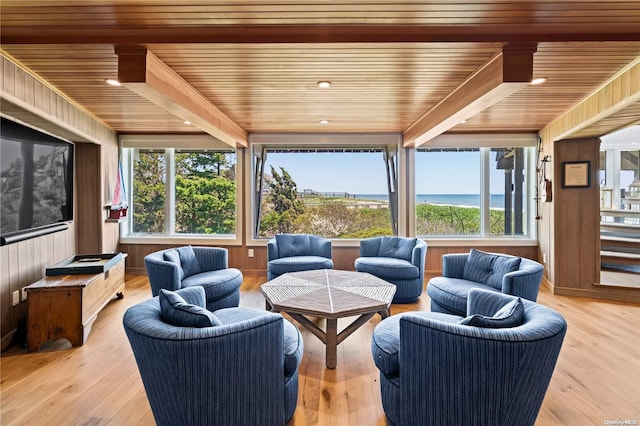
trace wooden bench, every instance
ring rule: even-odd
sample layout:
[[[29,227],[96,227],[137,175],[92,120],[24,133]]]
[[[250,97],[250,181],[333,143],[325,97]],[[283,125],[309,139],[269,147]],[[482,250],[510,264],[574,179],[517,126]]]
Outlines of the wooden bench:
[[[52,339],[65,338],[74,346],[82,346],[86,340],[93,324],[98,314],[105,305],[115,298],[122,299],[125,288],[124,278],[125,270],[125,258],[121,255],[121,260],[104,272],[95,274],[48,276],[26,287],[28,293],[27,348],[29,352],[38,351],[42,344]]]

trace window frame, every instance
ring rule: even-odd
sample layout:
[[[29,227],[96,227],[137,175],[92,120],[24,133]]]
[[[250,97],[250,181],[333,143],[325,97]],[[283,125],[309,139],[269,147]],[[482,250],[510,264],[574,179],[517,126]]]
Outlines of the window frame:
[[[420,149],[435,148],[475,148],[480,150],[480,194],[481,200],[480,204],[481,224],[480,234],[476,236],[472,235],[416,235],[416,179],[415,172],[409,177],[410,190],[409,215],[408,221],[414,235],[435,246],[457,245],[461,246],[488,245],[527,245],[537,242],[537,224],[535,219],[536,169],[535,149],[538,139],[538,135],[533,133],[519,133],[515,134],[447,134],[439,136],[412,151],[411,165],[410,170],[415,171],[417,166],[416,156]],[[526,164],[525,177],[527,196],[523,203],[526,210],[526,235],[491,235],[489,216],[491,190],[490,181],[491,148],[519,148],[529,148],[526,157]]]
[[[269,239],[263,238],[256,238],[254,234],[254,227],[256,216],[254,196],[256,180],[254,175],[255,171],[255,152],[260,151],[263,147],[270,148],[327,148],[334,146],[343,148],[358,147],[382,148],[386,146],[393,146],[397,155],[396,163],[398,206],[397,218],[398,222],[398,235],[406,235],[407,229],[407,167],[407,150],[402,148],[402,138],[400,133],[359,133],[355,134],[327,133],[292,134],[288,133],[254,133],[249,135],[249,147],[246,160],[245,179],[248,184],[245,193],[245,205],[247,209],[245,220],[245,231],[246,245],[257,246],[267,245]],[[333,246],[352,247],[359,246],[360,239],[338,238],[340,239],[331,239]]]
[[[242,189],[244,185],[244,158],[242,150],[227,144],[208,135],[121,135],[120,140],[122,156],[124,180],[127,186],[128,203],[132,207],[133,187],[133,159],[128,148],[139,149],[164,149],[166,157],[166,185],[165,190],[167,195],[165,205],[167,220],[170,225],[164,234],[134,235],[131,231],[133,222],[129,220],[120,223],[120,244],[191,244],[195,243],[205,245],[209,244],[235,246],[242,245],[242,213],[243,204]],[[236,158],[235,168],[236,194],[236,203],[235,207],[236,223],[235,234],[174,234],[175,214],[175,152],[181,149],[201,149],[234,151]]]

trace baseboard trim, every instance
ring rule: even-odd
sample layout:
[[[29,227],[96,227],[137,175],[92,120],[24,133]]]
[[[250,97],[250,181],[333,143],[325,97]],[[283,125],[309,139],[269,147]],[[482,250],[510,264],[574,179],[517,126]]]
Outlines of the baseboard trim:
[[[582,297],[620,302],[624,302],[636,304],[640,303],[640,291],[629,288],[613,287],[601,288],[604,286],[596,286],[592,289],[579,289],[554,286],[552,294],[561,296]]]
[[[0,352],[4,352],[7,348],[8,349],[14,336],[17,331],[17,328],[12,330],[2,337],[0,341]]]

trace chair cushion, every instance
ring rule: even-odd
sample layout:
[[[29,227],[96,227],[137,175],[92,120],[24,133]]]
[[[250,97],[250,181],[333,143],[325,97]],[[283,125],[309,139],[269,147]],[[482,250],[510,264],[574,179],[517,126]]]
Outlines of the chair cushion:
[[[333,263],[331,259],[319,256],[292,256],[294,257],[279,258],[268,262],[268,267],[270,274],[279,275],[290,272],[296,272],[309,270],[326,269],[333,269]]]
[[[198,286],[204,287],[207,301],[217,300],[226,295],[234,292],[238,290],[242,282],[243,277],[241,271],[235,268],[228,268],[219,270],[203,272],[191,276],[186,278],[182,281],[183,288]]]
[[[375,364],[379,370],[388,376],[398,376],[400,369],[399,353],[400,347],[400,320],[404,314],[397,314],[389,317],[380,322],[375,328],[373,334],[371,344],[371,348]],[[411,312],[412,315],[416,315],[428,317],[432,319],[449,323],[459,323],[460,317],[458,316],[440,313],[426,312]]]
[[[188,245],[190,246],[181,247],[177,249],[180,259],[180,263],[184,271],[184,278],[197,274],[201,272],[201,268],[192,246]]]
[[[518,269],[521,261],[520,257],[507,256],[483,252],[472,248],[463,270],[462,278],[480,283],[485,284],[497,289],[501,289],[502,285],[502,278],[506,273],[514,271]]]
[[[506,304],[501,308],[491,317],[477,314],[466,317],[460,321],[460,324],[486,328],[510,328],[520,326],[524,321],[524,306],[521,299],[518,298]]]
[[[171,250],[164,252],[163,256],[164,260],[171,262],[177,265],[179,270],[180,279],[184,279],[184,271],[181,265],[180,258],[178,251],[174,249],[175,250]]]
[[[428,282],[427,289],[427,293],[431,299],[448,311],[464,317],[467,315],[467,301],[469,290],[478,288],[493,291],[498,291],[493,287],[476,282],[458,278],[438,277],[434,277]]]
[[[275,236],[278,249],[279,257],[306,256],[312,255],[311,244],[309,235],[305,234],[276,234]]]
[[[159,298],[162,319],[167,323],[175,326],[184,327],[191,327],[200,328],[221,325],[221,323],[215,315],[203,307],[187,303],[184,298],[175,292],[164,289],[160,289]]]
[[[402,279],[400,280],[417,279],[420,275],[420,269],[407,260],[390,257],[358,257],[355,262],[355,269],[359,272],[366,272],[381,278]]]
[[[383,257],[388,257],[406,260],[410,262],[412,259],[412,251],[416,244],[417,240],[416,238],[409,238],[397,237],[383,236],[380,245],[378,252],[378,256]]]

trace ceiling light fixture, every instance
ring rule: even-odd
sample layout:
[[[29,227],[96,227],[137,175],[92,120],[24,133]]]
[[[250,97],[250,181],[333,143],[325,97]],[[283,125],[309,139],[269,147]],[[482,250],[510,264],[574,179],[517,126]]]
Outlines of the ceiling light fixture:
[[[319,123],[324,125],[329,123],[329,121],[327,120],[320,120]]]
[[[110,85],[113,86],[121,86],[121,84],[118,80],[114,79],[105,79],[105,82]]]
[[[191,121],[185,120],[184,119],[183,124],[187,125],[191,125],[193,123],[189,122]]]
[[[543,83],[547,81],[547,78],[545,77],[539,77],[541,78],[536,78],[532,80],[531,80],[530,84],[533,85],[538,85]]]
[[[331,87],[332,83],[329,81],[318,81],[317,84],[318,87],[321,88],[327,88]]]

